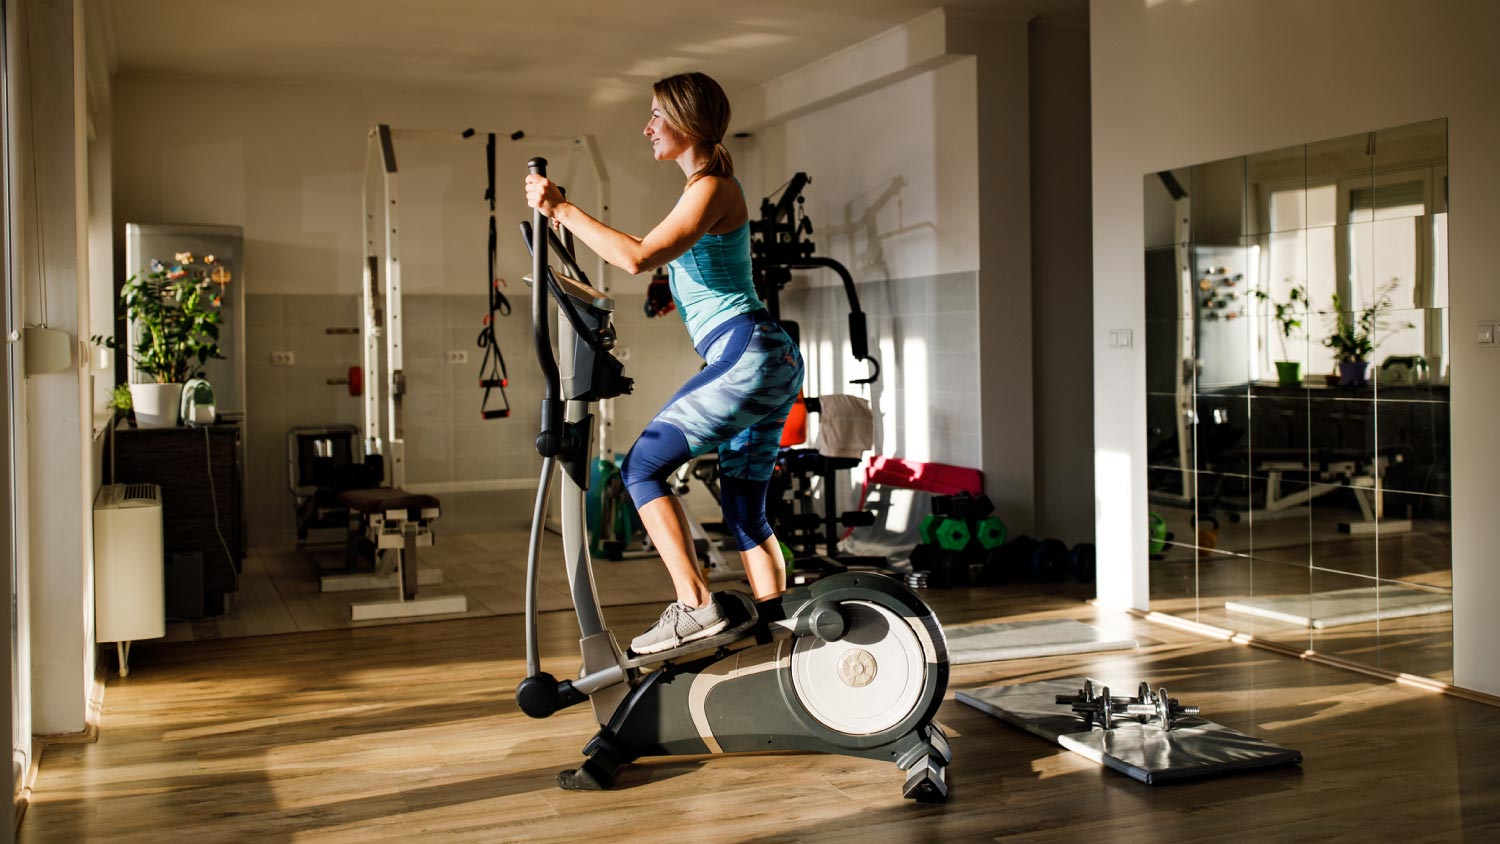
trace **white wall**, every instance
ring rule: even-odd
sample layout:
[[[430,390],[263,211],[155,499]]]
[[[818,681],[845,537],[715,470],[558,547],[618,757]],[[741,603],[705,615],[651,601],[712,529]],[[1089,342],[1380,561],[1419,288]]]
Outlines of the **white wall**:
[[[29,539],[30,646],[33,724],[37,734],[72,733],[84,730],[94,669],[91,504],[96,481],[92,466],[91,396],[86,357],[75,348],[71,366],[63,371],[31,376],[26,381],[25,419],[28,472],[26,499]],[[40,0],[26,5],[21,25],[31,31],[23,87],[35,101],[11,112],[19,125],[21,173],[25,189],[19,196],[17,241],[27,322],[43,319],[38,284],[47,286],[47,324],[78,338],[88,336],[90,324],[87,284],[86,136],[82,54],[74,49],[84,31],[74,0]]]
[[[1059,538],[1069,544],[1094,540],[1094,515],[1092,464],[1093,418],[1092,394],[1081,386],[1091,381],[1092,272],[1089,209],[1090,197],[1090,111],[1088,55],[1089,35],[1086,25],[1037,20],[1030,27],[1031,226],[1034,382],[1035,391],[1036,535]]]
[[[252,547],[285,546],[292,541],[292,507],[283,459],[288,427],[359,422],[359,403],[325,382],[358,362],[358,338],[324,336],[324,327],[358,324],[356,307],[362,270],[361,197],[368,129],[379,121],[404,129],[460,131],[466,127],[498,132],[497,179],[498,270],[515,311],[497,330],[511,371],[512,419],[480,422],[475,384],[482,354],[474,345],[484,307],[488,210],[482,136],[460,144],[397,140],[400,247],[407,307],[408,481],[414,484],[535,478],[537,458],[532,447],[540,392],[530,337],[528,289],[520,282],[531,268],[516,225],[530,216],[521,187],[527,158],[543,154],[555,179],[566,180],[571,155],[575,171],[568,193],[582,208],[597,212],[599,194],[589,161],[569,143],[513,144],[506,138],[512,130],[562,139],[589,131],[598,137],[611,179],[611,224],[641,235],[670,210],[682,187],[676,164],[654,162],[641,132],[651,94],[643,83],[639,102],[611,108],[449,91],[410,91],[124,76],[114,86],[114,214],[118,239],[126,222],[177,222],[240,225],[245,231],[245,266],[237,279],[247,294],[249,539]],[[621,453],[674,389],[695,371],[691,347],[677,317],[647,326],[639,314],[647,277],[632,279],[612,268],[608,281],[621,301],[620,342],[633,355],[626,371],[637,379],[636,395],[619,399],[615,446]],[[529,519],[529,492],[444,493],[444,530],[493,528]],[[289,370],[268,367],[269,350],[294,350],[298,362]],[[444,365],[444,350],[468,350],[468,364]],[[592,274],[598,264],[590,258],[581,263]]]
[[[598,135],[614,185],[613,224],[636,232],[666,213],[680,188],[675,168],[654,165],[640,133],[651,92],[643,84],[642,101],[613,109],[448,91],[409,91],[123,76],[115,85],[115,217],[119,222],[181,222],[238,225],[245,229],[246,293],[358,293],[361,274],[361,188],[368,128],[381,121],[400,128],[458,132],[469,127],[501,134],[497,166],[500,274],[517,283],[529,266],[515,225],[528,216],[522,189],[526,160],[536,154],[547,157],[560,180],[570,145],[510,144],[504,137],[517,128],[533,136],[571,137],[588,131]],[[410,293],[483,293],[487,211],[482,136],[461,145],[398,143],[403,286]],[[597,193],[586,162],[580,161],[580,173],[569,192],[583,207],[593,207]]]
[[[847,305],[838,276],[828,271],[798,272],[783,294],[783,315],[801,325],[809,372],[808,395],[845,392],[867,397],[879,415],[877,453],[970,466],[980,465],[976,298],[978,246],[975,60],[961,59],[762,129],[747,144],[745,187],[753,211],[798,170],[810,174],[804,207],[813,224],[817,255],[837,259],[849,269],[859,289],[862,309],[869,314],[870,350],[883,366],[880,380],[866,388],[847,383],[868,371],[848,353]]]
[[[761,199],[785,183],[795,171],[807,171],[812,181],[805,195],[805,209],[817,227],[812,238],[819,245],[818,253],[842,261],[858,278],[901,278],[979,269],[977,201],[976,64],[973,58],[955,57],[954,61],[759,130],[745,144],[748,148],[742,176],[753,214]],[[838,284],[837,279],[819,272],[804,279],[811,284]]]
[[[1093,113],[1094,333],[1097,516],[1101,602],[1119,606],[1147,607],[1144,348],[1110,349],[1103,339],[1112,327],[1144,332],[1142,177],[1148,172],[1441,117],[1449,119],[1453,357],[1452,365],[1454,676],[1456,685],[1500,695],[1500,661],[1493,657],[1493,643],[1500,640],[1500,570],[1492,564],[1500,530],[1494,516],[1492,479],[1500,475],[1500,451],[1492,430],[1500,411],[1500,352],[1475,346],[1470,330],[1476,321],[1500,319],[1500,287],[1492,282],[1500,251],[1492,234],[1500,228],[1499,108],[1500,64],[1492,42],[1500,27],[1500,5],[1487,0],[1451,0],[1447,3],[1277,0],[1120,2],[1093,0],[1091,11]]]
[[[986,490],[1015,532],[1032,530],[1034,501],[1031,262],[1028,111],[1027,20],[941,9],[769,83],[743,96],[754,134],[749,157],[763,195],[801,169],[813,176],[807,202],[820,252],[841,260],[875,289],[861,296],[885,307],[871,322],[872,347],[888,370],[873,395],[886,432],[880,453],[973,466],[984,470]],[[846,353],[834,353],[834,366],[814,361],[814,390],[848,390],[846,373],[861,371]],[[811,305],[829,340],[842,344],[835,297],[824,295]],[[926,287],[926,300],[899,290],[912,284]]]

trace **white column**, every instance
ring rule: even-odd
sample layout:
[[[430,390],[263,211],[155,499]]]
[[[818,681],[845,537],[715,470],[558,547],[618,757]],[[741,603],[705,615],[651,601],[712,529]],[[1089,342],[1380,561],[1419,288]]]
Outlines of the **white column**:
[[[84,731],[94,668],[91,505],[94,477],[90,461],[92,426],[87,357],[76,350],[69,370],[27,378],[25,434],[27,454],[33,729],[41,735]],[[19,223],[16,240],[27,322],[42,320],[36,286],[46,279],[47,324],[80,339],[88,334],[88,297],[84,292],[88,248],[78,235],[86,230],[86,128],[82,121],[82,65],[74,47],[81,25],[73,0],[33,0],[24,6],[17,45],[18,91],[13,113],[20,141],[14,171],[25,187],[15,208]]]

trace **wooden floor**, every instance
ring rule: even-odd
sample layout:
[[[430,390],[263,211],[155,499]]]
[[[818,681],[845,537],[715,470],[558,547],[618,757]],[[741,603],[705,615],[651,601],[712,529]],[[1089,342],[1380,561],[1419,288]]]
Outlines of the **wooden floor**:
[[[344,550],[336,544],[306,548],[253,549],[246,557],[238,585],[237,606],[228,614],[191,621],[175,621],[167,624],[167,641],[201,640],[428,622],[436,617],[351,621],[350,602],[395,600],[395,589],[321,593],[317,571],[336,573],[343,566]],[[420,589],[423,596],[464,595],[469,610],[436,618],[470,618],[523,613],[528,532],[512,529],[463,534],[439,534],[436,544],[419,551],[420,566],[442,571],[444,583]],[[657,556],[613,562],[601,560],[594,566],[598,592],[604,605],[670,602],[675,595],[668,573]],[[550,533],[544,537],[537,598],[542,611],[571,608],[560,537]]]
[[[661,759],[634,766],[609,793],[563,793],[552,784],[556,770],[575,764],[592,728],[587,706],[536,722],[518,713],[511,692],[524,671],[521,618],[508,616],[220,641],[140,644],[128,678],[109,682],[98,743],[49,747],[19,837],[26,844],[164,842],[715,842],[1155,842],[1368,840],[1500,841],[1500,710],[1234,644],[1204,641],[1177,630],[1091,608],[1082,587],[1028,587],[928,593],[944,622],[1068,617],[1135,634],[1142,647],[1132,651],[956,667],[941,717],[952,737],[951,801],[925,807],[900,799],[901,774],[889,764],[833,756],[783,755]],[[955,690],[1086,674],[1129,689],[1142,679],[1165,686],[1213,720],[1303,751],[1304,765],[1172,786],[1145,786],[950,700]],[[568,613],[548,613],[540,624],[546,670],[563,677],[577,669],[576,624]],[[647,624],[660,607],[644,605],[607,611],[618,630]]]

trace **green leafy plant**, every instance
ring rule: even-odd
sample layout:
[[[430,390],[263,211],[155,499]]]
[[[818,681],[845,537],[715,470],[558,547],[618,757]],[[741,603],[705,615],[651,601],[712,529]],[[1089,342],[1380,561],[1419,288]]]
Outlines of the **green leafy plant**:
[[[106,407],[111,410],[116,418],[123,418],[129,416],[133,406],[132,400],[128,385],[120,384],[114,387]]]
[[[177,253],[177,264],[169,268],[154,259],[149,274],[131,276],[122,287],[120,297],[126,308],[125,316],[139,327],[139,340],[127,352],[139,370],[160,383],[180,383],[203,375],[201,367],[210,359],[224,359],[218,344],[222,314],[219,308],[221,288],[211,277],[222,269],[211,255],[195,263],[191,253]],[[115,349],[123,348],[116,337],[94,336],[93,341]]]
[[[1306,287],[1297,283],[1290,288],[1286,302],[1277,301],[1268,291],[1257,289],[1252,292],[1254,296],[1261,301],[1269,304],[1272,309],[1270,316],[1278,324],[1282,360],[1287,361],[1291,359],[1287,352],[1285,341],[1292,336],[1293,331],[1303,326],[1302,319],[1306,312],[1309,300]]]
[[[1345,311],[1341,300],[1336,292],[1333,296],[1333,333],[1323,339],[1323,345],[1333,350],[1337,361],[1343,363],[1363,362],[1379,346],[1384,334],[1394,330],[1415,328],[1415,324],[1408,321],[1391,324],[1386,315],[1392,308],[1391,295],[1399,284],[1399,279],[1394,278],[1376,289],[1373,303],[1357,312]]]

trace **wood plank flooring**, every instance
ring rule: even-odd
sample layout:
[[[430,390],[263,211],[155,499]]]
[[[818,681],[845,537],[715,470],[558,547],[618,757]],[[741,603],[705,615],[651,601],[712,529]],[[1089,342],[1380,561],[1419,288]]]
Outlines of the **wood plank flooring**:
[[[168,641],[200,640],[428,622],[433,620],[523,613],[528,533],[515,529],[465,534],[441,535],[433,547],[420,549],[420,565],[442,570],[443,584],[421,588],[421,595],[465,595],[469,611],[453,615],[372,621],[351,621],[349,607],[352,601],[394,600],[395,588],[322,594],[315,571],[341,568],[344,554],[342,547],[320,546],[304,549],[261,549],[248,553],[240,580],[239,604],[231,613],[199,620],[168,623]],[[604,606],[671,601],[674,595],[670,579],[659,557],[612,562],[600,560],[595,565],[596,584]],[[538,581],[538,606],[545,611],[571,608],[560,538],[548,533],[543,546],[543,564]]]
[[[1134,635],[1142,647],[1131,651],[955,667],[942,715],[955,749],[949,804],[923,807],[900,798],[901,773],[886,763],[812,754],[656,759],[627,769],[615,790],[599,793],[562,792],[553,785],[555,771],[576,764],[593,724],[586,706],[537,722],[517,712],[511,692],[524,671],[522,618],[510,616],[202,642],[141,643],[133,655],[131,677],[109,680],[98,743],[48,748],[19,839],[27,844],[169,842],[591,842],[1069,842],[1417,841],[1500,840],[1500,710],[1230,643],[1213,642],[1086,604],[1083,586],[1029,586],[928,593],[945,623],[1067,617]],[[950,700],[954,690],[1084,674],[1130,689],[1142,678],[1163,686],[1216,721],[1303,751],[1305,765],[1171,786],[1147,787]],[[544,669],[563,677],[577,670],[576,623],[568,612],[541,617]],[[660,608],[651,604],[608,609],[609,621],[624,632],[646,625]]]

